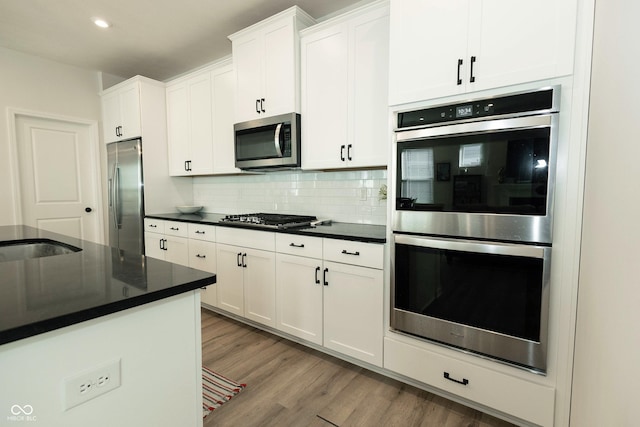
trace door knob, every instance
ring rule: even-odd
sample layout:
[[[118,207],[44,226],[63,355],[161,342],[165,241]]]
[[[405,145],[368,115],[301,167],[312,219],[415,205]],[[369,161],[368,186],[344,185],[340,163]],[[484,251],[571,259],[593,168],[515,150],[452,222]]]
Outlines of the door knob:
[[[92,212],[92,208],[88,207],[86,207],[85,210],[85,212],[89,213]]]

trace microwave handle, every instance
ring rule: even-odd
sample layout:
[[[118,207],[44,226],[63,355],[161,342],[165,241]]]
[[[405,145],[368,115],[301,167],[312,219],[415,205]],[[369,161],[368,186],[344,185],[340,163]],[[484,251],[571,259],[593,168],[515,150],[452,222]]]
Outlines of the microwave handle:
[[[278,156],[279,157],[283,157],[282,150],[280,143],[280,136],[282,128],[283,123],[279,123],[276,128],[275,130],[274,139],[275,149]]]

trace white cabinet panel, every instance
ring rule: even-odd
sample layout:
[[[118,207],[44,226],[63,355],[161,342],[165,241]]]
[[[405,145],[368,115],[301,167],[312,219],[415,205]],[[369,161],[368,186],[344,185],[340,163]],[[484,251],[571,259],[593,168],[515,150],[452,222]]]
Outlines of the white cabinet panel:
[[[324,169],[387,166],[388,161],[388,69],[389,65],[388,48],[388,33],[389,25],[388,6],[382,4],[360,10],[349,15],[348,19],[343,17],[323,23],[304,31],[301,39],[302,107],[302,167],[306,169]]]
[[[322,273],[322,259],[290,255],[279,253],[276,256],[276,291],[277,299],[276,304],[277,310],[276,327],[284,332],[319,345],[323,344],[323,296]]]
[[[383,300],[383,271],[381,270],[325,261],[324,266],[326,273],[326,283],[324,287],[324,346],[342,353],[378,366],[382,366],[383,354],[383,315],[384,311]]]
[[[576,0],[545,0],[537,2],[518,0],[455,0],[444,2],[433,0],[391,0],[389,104],[394,105],[568,75],[573,72],[573,61],[577,4]]]

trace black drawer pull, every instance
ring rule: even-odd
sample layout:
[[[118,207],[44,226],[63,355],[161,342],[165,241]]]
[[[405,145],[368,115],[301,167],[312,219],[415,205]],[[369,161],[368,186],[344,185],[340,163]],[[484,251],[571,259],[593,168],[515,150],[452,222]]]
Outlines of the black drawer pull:
[[[194,232],[197,234],[205,234],[205,231],[201,231],[197,230]]]
[[[206,257],[206,255],[202,255],[198,254],[195,256],[198,258],[205,259]]]
[[[149,227],[152,228],[157,228],[157,225],[153,224],[150,224]]]
[[[449,373],[448,372],[444,372],[444,378],[448,380],[465,386],[469,384],[469,380],[465,378],[462,379],[462,381],[451,378]]]
[[[358,256],[360,255],[359,251],[354,252],[350,252],[346,250],[342,250],[342,252],[340,253],[344,254]]]
[[[170,230],[177,231],[179,231],[179,228],[177,227],[170,227]]]
[[[304,244],[300,244],[290,243],[290,245],[288,246],[293,247],[300,248],[304,248],[305,246]]]

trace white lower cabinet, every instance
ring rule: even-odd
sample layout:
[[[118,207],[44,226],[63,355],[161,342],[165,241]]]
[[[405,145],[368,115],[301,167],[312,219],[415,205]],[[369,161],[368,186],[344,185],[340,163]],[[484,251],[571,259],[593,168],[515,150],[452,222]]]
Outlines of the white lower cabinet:
[[[382,263],[383,245],[281,234],[276,235],[277,256],[276,263],[277,328],[289,334],[377,366],[382,366],[383,344],[383,276]],[[363,267],[372,262],[377,268]],[[337,257],[340,262],[334,262]]]
[[[220,228],[217,232],[217,297],[218,307],[229,312],[268,326],[275,327],[275,252],[274,233],[230,228]]]
[[[187,224],[179,222],[160,220],[145,218],[144,222],[145,228],[145,255],[154,258],[160,259],[174,263],[189,266],[187,230]]]
[[[534,424],[542,426],[553,426],[555,392],[554,388],[492,370],[406,342],[406,337],[399,336],[398,338],[384,337],[384,368],[485,406],[508,414]]]
[[[324,346],[331,349],[378,366],[382,366],[383,348],[383,270],[324,261],[324,268],[325,280],[324,287]]]
[[[211,225],[194,224],[190,223],[188,226],[188,232],[189,238],[188,243],[189,267],[213,273],[217,273],[217,261],[215,237],[216,227]],[[201,294],[201,301],[211,306],[217,306],[217,284],[202,287]]]

